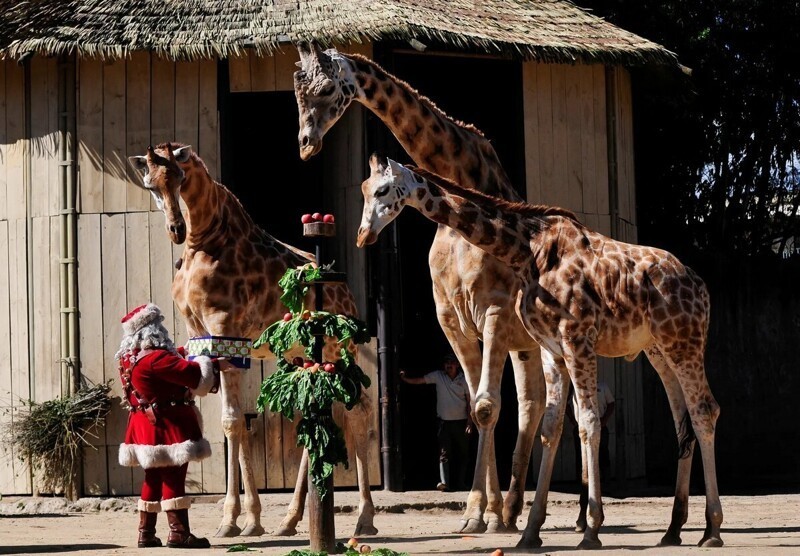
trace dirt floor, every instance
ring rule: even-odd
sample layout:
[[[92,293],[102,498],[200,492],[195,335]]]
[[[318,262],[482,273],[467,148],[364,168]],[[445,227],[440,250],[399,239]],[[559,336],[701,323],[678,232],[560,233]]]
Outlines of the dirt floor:
[[[601,530],[603,553],[619,553],[652,549],[663,555],[719,553],[727,555],[800,554],[800,495],[723,496],[725,548],[702,549],[695,547],[704,527],[704,498],[692,496],[689,519],[683,534],[684,547],[654,549],[668,522],[672,503],[671,498],[605,498],[605,522]],[[136,530],[135,499],[84,499],[72,504],[53,498],[6,498],[0,501],[0,554],[68,553],[73,554],[145,554],[152,556],[176,553],[166,548],[142,550],[135,548]],[[416,492],[396,493],[377,491],[372,493],[378,512],[374,523],[380,531],[377,537],[359,539],[375,548],[384,547],[413,554],[472,554],[489,553],[500,547],[507,553],[520,553],[514,548],[520,535],[510,534],[463,536],[451,533],[459,521],[467,493]],[[301,521],[296,538],[281,538],[270,535],[284,515],[289,499],[289,494],[261,495],[263,505],[262,522],[269,533],[261,537],[230,539],[211,538],[212,549],[206,552],[221,554],[234,544],[242,543],[261,554],[280,555],[295,549],[307,548],[307,521]],[[578,507],[575,495],[551,493],[547,520],[541,534],[545,545],[534,553],[571,554],[581,537],[572,531]],[[190,514],[194,533],[211,537],[222,514],[221,496],[197,497]],[[357,492],[336,492],[335,502],[339,512],[336,516],[336,531],[343,541],[348,539],[356,523]],[[166,522],[160,518],[159,535],[166,540]],[[529,505],[519,523],[524,527]]]

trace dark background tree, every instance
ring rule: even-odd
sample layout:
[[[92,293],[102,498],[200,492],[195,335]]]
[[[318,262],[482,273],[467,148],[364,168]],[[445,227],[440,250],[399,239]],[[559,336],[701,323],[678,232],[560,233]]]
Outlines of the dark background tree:
[[[676,53],[680,63],[688,69],[657,67],[632,68],[639,242],[669,249],[701,274],[711,291],[712,311],[706,360],[708,380],[723,411],[717,426],[717,466],[722,492],[800,490],[800,458],[794,448],[800,441],[800,431],[795,423],[796,394],[800,389],[797,348],[800,343],[800,255],[798,207],[800,203],[800,2],[785,0],[578,0],[578,4],[619,26],[657,42]],[[673,488],[677,450],[668,403],[656,372],[645,371],[643,381],[647,479],[650,484]],[[699,489],[703,482],[696,454],[692,485]]]
[[[682,252],[689,246],[716,253],[764,254],[783,250],[795,235],[800,235],[797,214],[800,197],[797,154],[800,147],[800,3],[795,0],[732,0],[719,2],[682,0],[582,0],[577,3],[617,25],[655,41],[676,53],[681,64],[691,70],[691,76],[671,68],[641,68],[633,70],[640,239]]]

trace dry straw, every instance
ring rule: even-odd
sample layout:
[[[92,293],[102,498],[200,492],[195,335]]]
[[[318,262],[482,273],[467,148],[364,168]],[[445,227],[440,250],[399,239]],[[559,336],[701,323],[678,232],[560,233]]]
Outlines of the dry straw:
[[[104,424],[104,420],[111,408],[110,387],[108,383],[81,387],[74,395],[38,403],[29,400],[22,403],[23,407],[14,413],[4,432],[5,440],[13,447],[15,455],[34,469],[40,482],[39,489],[44,492],[57,492],[72,493],[81,463],[81,453],[84,447],[90,445],[88,438],[98,438],[92,431]]]

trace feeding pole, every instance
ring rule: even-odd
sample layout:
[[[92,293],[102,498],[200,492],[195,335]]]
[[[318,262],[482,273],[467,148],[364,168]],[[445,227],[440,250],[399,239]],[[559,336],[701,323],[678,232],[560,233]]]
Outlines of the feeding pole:
[[[322,498],[313,480],[309,477],[308,501],[310,546],[311,551],[333,553],[335,548],[334,501],[334,482],[332,474],[325,481],[326,495]],[[324,259],[324,243],[330,238],[335,236],[335,224],[322,222],[304,223],[303,236],[314,240],[317,265],[322,267]],[[323,310],[323,295],[324,281],[335,281],[332,276],[326,276],[326,280],[318,280],[314,282],[315,302],[315,309],[319,311]],[[314,362],[322,364],[323,358],[324,336],[317,335],[314,341],[313,352]],[[330,416],[329,408],[326,416]]]

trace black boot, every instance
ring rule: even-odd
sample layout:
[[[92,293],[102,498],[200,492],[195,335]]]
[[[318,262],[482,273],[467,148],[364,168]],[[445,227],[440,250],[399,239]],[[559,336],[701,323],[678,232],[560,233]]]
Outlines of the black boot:
[[[150,512],[139,510],[139,525],[138,548],[162,547],[162,542],[156,535],[156,525],[158,513],[154,512]]]
[[[171,548],[210,548],[210,542],[205,538],[198,538],[191,534],[189,524],[188,509],[180,509],[176,510],[167,510],[166,512],[170,530],[167,542],[167,546]]]

